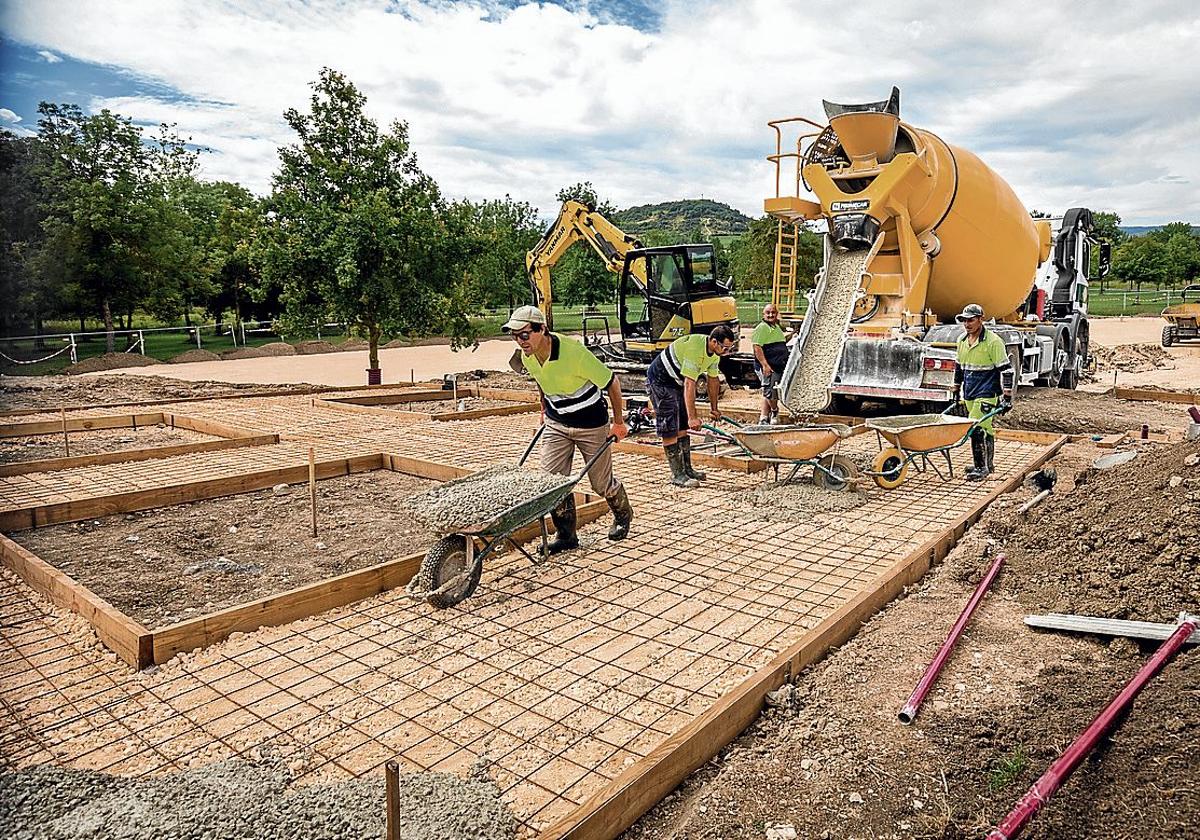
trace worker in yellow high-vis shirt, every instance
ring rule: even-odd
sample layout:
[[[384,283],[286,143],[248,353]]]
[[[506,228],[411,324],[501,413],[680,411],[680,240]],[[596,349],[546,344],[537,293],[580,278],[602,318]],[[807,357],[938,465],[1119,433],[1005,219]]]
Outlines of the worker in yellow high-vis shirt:
[[[1000,406],[1010,407],[1015,376],[1006,347],[1001,337],[984,325],[984,309],[977,304],[968,304],[955,320],[964,326],[964,335],[957,341],[957,365],[955,373],[955,396],[966,405],[969,417],[979,420]],[[973,428],[971,439],[974,466],[965,474],[968,481],[983,480],[994,471],[995,433],[991,417]]]

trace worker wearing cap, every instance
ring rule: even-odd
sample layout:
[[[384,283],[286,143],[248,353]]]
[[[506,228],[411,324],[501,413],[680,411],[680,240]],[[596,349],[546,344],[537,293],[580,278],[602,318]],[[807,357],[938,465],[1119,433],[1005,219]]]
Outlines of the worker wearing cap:
[[[762,319],[751,335],[751,342],[755,360],[755,366],[761,380],[762,407],[760,413],[760,424],[766,424],[778,421],[778,388],[788,361],[789,353],[784,332],[780,325],[780,314],[777,305],[771,302],[765,306],[762,312]]]
[[[955,320],[964,326],[965,334],[957,341],[957,363],[955,375],[955,396],[968,407],[968,416],[977,420],[1001,406],[1006,412],[1010,406],[1015,376],[1004,341],[993,331],[986,328],[983,322],[984,310],[977,304],[968,304]],[[967,480],[976,481],[984,479],[994,471],[994,447],[995,434],[991,417],[972,429],[971,438],[974,466],[966,475]]]
[[[698,377],[706,374],[711,419],[720,419],[718,404],[720,383],[718,378],[720,357],[735,352],[738,339],[732,328],[724,325],[714,328],[708,335],[694,334],[677,339],[654,358],[647,372],[647,390],[655,411],[657,431],[663,444],[672,473],[671,484],[683,487],[696,487],[706,476],[692,467],[688,430],[700,430],[701,424],[695,403]]]
[[[579,449],[585,461],[592,458],[605,442],[610,432],[620,440],[628,434],[623,418],[624,406],[620,385],[613,373],[578,340],[547,330],[543,312],[535,306],[523,306],[514,311],[502,328],[518,343],[525,370],[533,377],[541,392],[544,422],[542,437],[542,466],[546,471],[561,475],[571,475],[575,448]],[[615,518],[607,536],[612,541],[627,537],[633,514],[625,488],[613,474],[610,448],[596,460],[589,472],[591,488],[607,500]],[[557,534],[548,547],[552,554],[578,546],[574,495],[569,494],[550,514]],[[611,426],[603,392],[607,392],[613,411]]]

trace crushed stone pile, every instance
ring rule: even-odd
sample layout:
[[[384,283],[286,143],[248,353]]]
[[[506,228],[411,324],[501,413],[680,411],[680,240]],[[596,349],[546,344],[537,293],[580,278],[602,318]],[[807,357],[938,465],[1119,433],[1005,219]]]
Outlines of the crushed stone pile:
[[[17,840],[190,840],[194,838],[221,838],[225,840],[355,840],[385,836],[385,791],[382,777],[329,784],[293,785],[287,767],[278,761],[255,763],[234,759],[167,775],[131,779],[93,771],[41,766],[16,772],[0,770],[0,823],[9,827],[5,836]],[[448,774],[420,773],[400,775],[401,836],[409,840],[456,838],[463,840],[505,840],[516,836],[516,821],[501,803],[499,790],[490,781],[464,780]]]
[[[207,350],[199,349],[193,349],[177,355],[170,359],[168,363],[175,364],[217,361],[221,358],[218,354]]]
[[[289,356],[296,355],[296,350],[294,346],[286,342],[280,341],[266,344],[258,348],[267,356]]]
[[[795,521],[802,518],[822,513],[851,510],[862,506],[867,499],[863,494],[850,490],[837,492],[821,489],[810,483],[793,483],[784,484],[766,484],[734,494],[728,500],[737,513],[773,522]]]
[[[304,355],[319,354],[337,352],[339,348],[328,341],[320,340],[310,340],[295,343],[295,349],[297,354]]]
[[[241,347],[220,353],[221,360],[232,360],[256,358],[261,358],[267,355],[261,348],[255,347]]]
[[[834,378],[850,315],[856,300],[860,279],[866,264],[868,251],[841,252],[835,249],[830,254],[826,272],[826,285],[816,315],[801,352],[793,354],[794,359],[785,371],[782,394],[786,406],[795,414],[812,414],[824,409],[828,400],[828,388]]]
[[[1170,354],[1158,344],[1132,344],[1108,347],[1095,344],[1091,349],[1097,361],[1098,370],[1116,370],[1124,372],[1145,372],[1157,369],[1168,369],[1176,367]]]
[[[135,353],[113,352],[90,358],[84,359],[63,369],[64,374],[80,374],[134,367],[161,364],[162,362],[155,358]]]
[[[1076,478],[1076,490],[1070,494],[1050,496],[1027,520],[1013,526],[1009,520],[988,526],[993,536],[1004,540],[1010,568],[1005,585],[1018,591],[1022,602],[1032,610],[1173,623],[1180,611],[1200,612],[1200,442],[1189,442],[1141,448],[1136,459],[1108,470],[1087,469]]]
[[[435,487],[410,498],[406,504],[411,513],[439,532],[450,532],[460,528],[487,521],[509,508],[563,484],[568,478],[534,469],[501,466],[489,469],[464,479]]]

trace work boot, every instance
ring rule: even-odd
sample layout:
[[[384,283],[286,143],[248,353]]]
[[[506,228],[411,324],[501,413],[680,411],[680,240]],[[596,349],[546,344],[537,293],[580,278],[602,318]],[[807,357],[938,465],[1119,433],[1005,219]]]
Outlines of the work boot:
[[[995,469],[994,465],[995,439],[993,435],[986,435],[984,439],[985,445],[986,466],[988,474],[994,473]]]
[[[682,446],[680,440],[663,447],[672,473],[671,484],[681,487],[694,488],[699,486],[699,481],[689,476],[684,465]]]
[[[615,495],[607,499],[614,518],[608,534],[608,539],[614,541],[623,540],[628,534],[633,517],[633,510],[630,504],[625,488],[621,486]]]
[[[691,448],[690,437],[685,435],[680,440],[683,457],[683,462],[686,474],[691,478],[700,481],[706,479],[706,473],[695,469],[692,464],[691,455]]]
[[[758,421],[758,425],[770,425],[771,421],[769,416],[761,416]]]
[[[971,444],[974,466],[966,472],[966,481],[979,481],[985,479],[988,474],[985,439],[987,434],[977,428],[970,435]]]
[[[576,506],[573,494],[568,494],[551,513],[551,519],[555,527],[556,533],[554,539],[548,544],[548,552],[552,555],[578,547]]]

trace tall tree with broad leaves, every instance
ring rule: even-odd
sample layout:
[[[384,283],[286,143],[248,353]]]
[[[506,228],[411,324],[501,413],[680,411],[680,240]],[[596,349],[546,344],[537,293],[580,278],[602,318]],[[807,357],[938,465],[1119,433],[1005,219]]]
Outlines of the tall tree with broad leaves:
[[[479,245],[479,252],[470,264],[470,275],[480,301],[489,306],[515,308],[519,302],[528,300],[531,292],[526,265],[526,255],[542,236],[536,209],[526,202],[515,201],[507,195],[501,200],[486,200],[472,206],[472,228]]]
[[[308,114],[290,108],[283,116],[297,136],[297,143],[279,149],[280,167],[275,176],[260,253],[265,282],[279,285],[286,321],[296,330],[329,317],[351,325],[368,338],[370,370],[379,370],[379,344],[382,334],[443,332],[451,336],[456,347],[472,336],[464,292],[463,269],[474,244],[469,235],[469,212],[444,200],[435,181],[420,170],[410,144],[407,124],[396,120],[385,132],[365,113],[366,97],[341,73],[325,67],[314,84]]]
[[[555,297],[571,305],[583,305],[590,308],[600,303],[613,300],[617,282],[616,276],[609,271],[603,259],[589,246],[580,244],[567,250],[553,269]],[[561,189],[556,195],[557,201],[577,200],[610,220],[616,215],[616,207],[606,200],[602,200],[591,182],[581,182]]]

